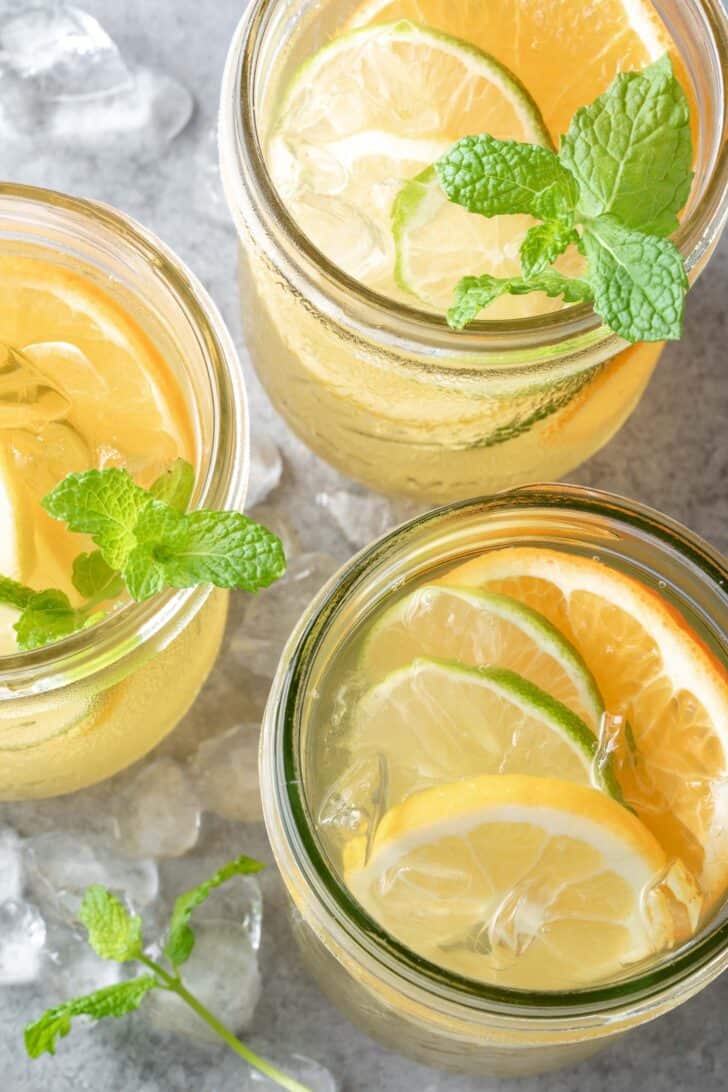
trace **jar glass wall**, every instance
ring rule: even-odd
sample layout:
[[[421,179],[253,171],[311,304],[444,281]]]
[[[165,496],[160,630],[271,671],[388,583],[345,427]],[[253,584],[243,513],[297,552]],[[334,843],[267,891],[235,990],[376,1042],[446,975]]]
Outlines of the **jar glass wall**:
[[[0,657],[0,799],[49,796],[74,790],[104,779],[142,756],[176,725],[196,696],[214,662],[222,638],[227,609],[227,593],[200,587],[165,593],[143,603],[123,605],[93,627],[44,648]],[[108,207],[29,187],[0,186],[0,253],[38,259],[88,280],[133,318],[160,355],[180,390],[192,428],[196,483],[191,507],[241,509],[244,501],[248,468],[248,419],[242,374],[232,342],[216,309],[200,284],[164,245],[138,225]]]
[[[264,161],[264,147],[280,91],[296,66],[339,30],[355,7],[351,0],[291,5],[284,0],[257,0],[249,6],[232,43],[223,84],[220,135],[223,180],[241,243],[240,270],[243,320],[255,367],[274,404],[290,425],[317,453],[348,475],[384,492],[414,494],[445,501],[566,474],[609,440],[638,403],[662,350],[658,344],[628,347],[603,328],[590,309],[580,306],[553,315],[513,322],[480,322],[455,335],[442,319],[375,295],[331,264],[299,230],[273,186]],[[696,183],[677,239],[694,281],[712,252],[725,222],[728,163],[725,93],[728,20],[719,0],[659,0],[658,7],[683,57],[699,109]]]
[[[611,495],[574,487],[536,486],[437,510],[391,533],[360,554],[335,577],[310,606],[290,639],[274,682],[265,719],[261,755],[261,780],[266,823],[275,855],[294,908],[294,928],[306,961],[328,994],[352,1019],[386,1044],[426,1063],[483,1074],[526,1075],[576,1062],[619,1035],[676,1007],[714,979],[728,963],[728,921],[725,911],[717,913],[688,945],[606,984],[564,993],[508,990],[449,974],[397,942],[367,915],[347,891],[316,827],[317,772],[316,707],[328,671],[355,629],[411,582],[415,586],[434,570],[507,545],[551,547],[602,559],[609,565],[637,576],[685,615],[722,664],[728,664],[728,564],[706,544],[678,524],[646,508]]]

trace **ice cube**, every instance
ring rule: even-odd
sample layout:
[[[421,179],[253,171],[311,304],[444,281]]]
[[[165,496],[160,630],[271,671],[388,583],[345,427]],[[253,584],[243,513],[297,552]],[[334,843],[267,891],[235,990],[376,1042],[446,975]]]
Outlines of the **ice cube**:
[[[0,905],[0,985],[13,985],[30,983],[36,979],[40,974],[46,937],[46,925],[38,909],[33,905],[21,900],[11,899]]]
[[[320,553],[305,553],[293,560],[285,576],[259,597],[250,599],[241,624],[230,640],[230,651],[240,664],[255,674],[270,678],[275,672],[281,652],[302,612],[314,596],[337,568],[337,562],[328,555]]]
[[[18,900],[22,892],[22,869],[21,846],[20,840],[14,830],[9,827],[0,827],[0,904],[10,900]]]
[[[70,399],[43,372],[38,369],[26,355],[10,347],[0,345],[0,429],[12,429],[37,428],[63,417],[70,409]]]
[[[358,759],[349,765],[330,787],[320,806],[317,818],[318,824],[324,829],[327,836],[336,838],[343,844],[356,835],[367,835],[370,839],[375,832],[387,803],[387,771],[385,759],[379,754]]]
[[[221,920],[243,928],[249,937],[252,948],[257,951],[260,947],[262,931],[263,903],[261,887],[257,874],[234,876],[218,887],[212,890],[205,901],[194,912],[194,924]],[[162,927],[166,928],[172,903],[179,894],[196,886],[205,878],[211,876],[229,861],[231,854],[228,841],[227,837],[215,851],[165,861],[161,867],[164,895],[169,894]]]
[[[287,563],[290,565],[295,557],[301,552],[301,545],[298,533],[287,517],[281,510],[278,504],[265,502],[256,505],[250,513],[253,518],[279,537],[282,543]]]
[[[190,772],[193,778],[199,799],[204,809],[232,820],[251,821],[260,821],[262,817],[258,772],[259,724],[244,724],[234,727],[222,735],[204,741],[190,763]]]
[[[120,965],[98,956],[89,945],[81,927],[73,928],[60,924],[50,924],[47,941],[49,956],[47,978],[53,988],[53,995],[63,999],[81,996],[120,981],[122,973]]]
[[[253,508],[264,501],[278,486],[282,477],[283,464],[280,452],[273,440],[266,434],[254,436],[251,445],[251,452],[248,495],[246,501],[246,508]]]
[[[196,942],[189,960],[179,969],[186,988],[229,1029],[238,1032],[250,1023],[261,992],[261,982],[256,953],[247,932],[243,926],[220,920],[196,924],[195,930]],[[147,1005],[147,1011],[153,1024],[161,1029],[175,1032],[181,1035],[216,1041],[217,1037],[200,1018],[173,994],[155,991]]]
[[[316,503],[330,513],[337,526],[348,542],[356,548],[361,548],[378,537],[397,523],[390,502],[384,498],[371,494],[361,494],[346,490],[318,493]]]
[[[180,856],[193,847],[198,839],[200,816],[199,802],[190,778],[183,767],[171,758],[160,758],[146,765],[126,789],[115,798],[114,807],[116,834],[123,852],[133,858]]]
[[[323,1065],[297,1052],[263,1038],[246,1036],[246,1042],[260,1058],[269,1061],[283,1072],[302,1083],[303,1087],[314,1092],[339,1092],[340,1084]],[[224,1089],[239,1092],[280,1092],[280,1085],[248,1066],[230,1052],[225,1052],[200,1078],[195,1087],[196,1092],[220,1092]]]
[[[113,41],[94,17],[77,7],[61,3],[30,4],[0,24],[0,132],[5,140],[46,149],[52,144],[70,145],[80,151],[109,150],[121,155],[134,151],[155,153],[184,127],[191,116],[193,101],[188,91],[171,78],[144,68],[130,70]]]
[[[150,860],[129,861],[115,854],[105,841],[95,836],[79,837],[68,833],[57,831],[31,837],[26,844],[26,855],[28,879],[32,891],[47,911],[70,922],[75,922],[86,888],[92,884],[99,884],[109,889],[134,909],[139,909],[149,904],[157,895],[159,884],[156,865]]]

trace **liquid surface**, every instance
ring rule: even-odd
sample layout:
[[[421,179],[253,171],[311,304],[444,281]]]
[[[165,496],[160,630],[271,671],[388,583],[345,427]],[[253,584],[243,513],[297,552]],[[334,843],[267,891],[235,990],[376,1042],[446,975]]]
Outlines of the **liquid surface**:
[[[328,856],[357,901],[385,930],[432,962],[473,979],[518,988],[551,990],[587,986],[640,970],[686,941],[720,906],[728,889],[728,672],[675,607],[649,586],[595,558],[546,549],[505,548],[407,587],[375,612],[328,665],[312,706],[306,785],[317,828]]]
[[[177,455],[195,461],[194,440],[183,396],[166,363],[135,318],[89,279],[42,259],[3,255],[0,259],[0,516],[4,533],[0,548],[0,572],[38,589],[55,587],[67,592],[74,602],[78,599],[70,580],[73,557],[93,546],[44,513],[39,502],[66,474],[95,467],[124,466],[141,485],[148,485]],[[16,649],[12,623],[18,614],[0,607],[0,655]]]
[[[370,288],[393,299],[443,313],[460,278],[466,274],[518,275],[518,248],[533,221],[524,215],[486,220],[449,204],[435,215],[429,209],[398,268],[392,229],[393,203],[402,188],[462,136],[479,133],[556,147],[576,109],[598,97],[619,71],[642,68],[670,50],[685,87],[684,69],[663,24],[647,0],[380,0],[366,0],[347,23],[317,54],[305,60],[282,95],[277,115],[265,139],[269,169],[285,203],[304,232],[329,260]],[[520,317],[561,308],[562,302],[537,295],[499,299],[488,311],[490,319]],[[565,273],[578,276],[583,264],[573,247],[556,264]]]

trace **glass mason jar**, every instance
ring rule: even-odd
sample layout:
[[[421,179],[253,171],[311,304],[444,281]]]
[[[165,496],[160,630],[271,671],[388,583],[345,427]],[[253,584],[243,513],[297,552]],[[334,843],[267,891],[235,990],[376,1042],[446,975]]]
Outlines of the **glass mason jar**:
[[[205,587],[166,592],[143,603],[129,603],[93,627],[38,650],[0,656],[0,799],[53,796],[103,780],[142,756],[178,723],[193,701],[214,663],[222,639],[227,609],[227,593]],[[206,291],[172,252],[143,228],[109,207],[30,187],[5,185],[0,187],[0,249],[56,263],[92,280],[133,316],[157,348],[177,380],[188,410],[195,442],[196,484],[191,506],[221,509],[242,508],[248,474],[248,416],[242,373],[230,336]]]
[[[314,705],[324,689],[324,675],[354,629],[405,583],[421,581],[434,567],[456,565],[487,550],[510,545],[545,545],[594,556],[640,577],[686,615],[722,662],[728,664],[728,564],[705,543],[681,526],[654,511],[612,495],[571,486],[532,486],[435,510],[386,535],[349,562],[318,595],[299,622],[283,655],[266,710],[261,748],[261,787],[268,835],[293,907],[294,929],[305,960],[330,998],[366,1031],[390,1047],[428,1064],[486,1075],[522,1076],[578,1062],[620,1035],[678,1006],[711,982],[728,965],[728,911],[714,919],[686,946],[615,982],[565,993],[509,990],[458,977],[426,961],[390,936],[353,900],[327,854],[313,817],[318,788]]]
[[[446,501],[564,475],[607,442],[635,408],[656,365],[662,345],[628,347],[602,325],[591,309],[583,305],[550,315],[510,322],[480,321],[461,334],[450,331],[443,318],[390,301],[364,288],[329,262],[299,230],[272,185],[262,153],[281,89],[295,67],[340,28],[357,5],[354,0],[252,0],[233,39],[223,82],[220,127],[221,164],[224,184],[241,243],[240,268],[243,319],[254,365],[273,402],[294,431],[317,453],[349,476],[383,492],[411,494]],[[693,282],[716,246],[728,212],[728,166],[725,74],[728,70],[728,20],[720,0],[655,0],[684,59],[699,110],[695,186],[677,238]]]

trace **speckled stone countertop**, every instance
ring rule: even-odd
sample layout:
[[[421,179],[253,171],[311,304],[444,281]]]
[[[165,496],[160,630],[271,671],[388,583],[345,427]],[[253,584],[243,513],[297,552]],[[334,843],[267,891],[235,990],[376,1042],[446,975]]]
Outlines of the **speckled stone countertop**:
[[[71,147],[53,159],[28,157],[2,173],[16,180],[46,184],[115,204],[155,231],[187,261],[213,295],[238,343],[250,387],[253,437],[272,436],[284,455],[283,477],[267,508],[268,515],[292,528],[298,551],[313,565],[314,577],[346,559],[369,528],[390,518],[377,504],[369,513],[367,495],[316,459],[289,432],[270,407],[247,360],[238,318],[234,233],[213,190],[212,138],[223,59],[245,0],[86,0],[85,4],[135,62],[166,71],[188,87],[196,99],[194,117],[161,157],[139,169],[102,155],[79,162]],[[689,1003],[574,1070],[516,1083],[462,1078],[428,1071],[377,1047],[334,1010],[302,968],[289,929],[281,884],[272,867],[264,877],[265,912],[261,956],[264,991],[253,1022],[253,1033],[270,1041],[282,1041],[325,1064],[339,1078],[343,1092],[468,1092],[516,1087],[524,1092],[597,1092],[638,1088],[643,1092],[723,1092],[728,1068],[725,1013],[728,1009],[728,978],[718,982]],[[668,349],[638,410],[612,443],[572,476],[570,480],[615,491],[649,504],[681,520],[722,550],[728,550],[728,382],[726,378],[728,237],[690,298],[684,341]],[[241,1083],[224,1048],[207,1047],[149,1030],[142,1018],[116,1022],[62,1042],[57,1058],[29,1063],[21,1047],[20,1030],[39,1005],[33,986],[0,990],[0,1086],[4,1092],[201,1092],[233,1092]],[[176,757],[198,741],[211,719],[228,726],[258,716],[264,695],[239,676],[234,639],[220,660],[197,706],[162,752]],[[243,851],[271,859],[262,826],[227,823],[202,834],[221,839],[231,854]],[[21,834],[53,826],[53,806],[43,805],[18,811]],[[320,494],[327,494],[361,517],[363,524],[344,535]],[[242,607],[230,622],[233,638],[241,625]]]

